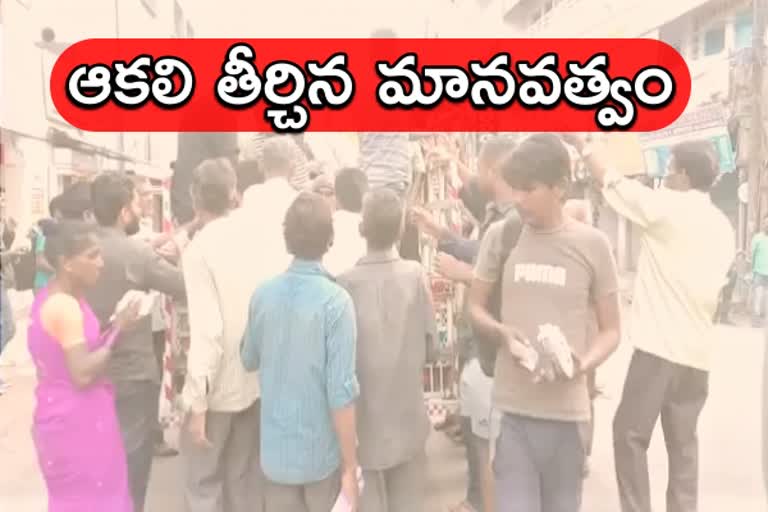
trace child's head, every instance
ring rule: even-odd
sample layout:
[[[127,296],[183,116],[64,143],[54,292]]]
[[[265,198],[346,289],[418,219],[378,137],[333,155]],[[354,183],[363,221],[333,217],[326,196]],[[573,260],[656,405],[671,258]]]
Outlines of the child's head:
[[[542,133],[532,135],[525,139],[501,165],[502,176],[511,189],[512,201],[525,222],[535,226],[544,226],[561,212],[571,173],[571,157],[565,145],[557,135]]]
[[[369,249],[376,250],[386,250],[392,248],[398,241],[402,233],[404,214],[402,202],[394,191],[387,189],[377,189],[366,195],[363,206],[362,222],[360,230],[362,236],[366,239]]]
[[[288,252],[297,258],[307,260],[321,260],[333,242],[333,229],[332,212],[326,200],[321,196],[312,192],[306,191],[299,194],[287,211],[284,222],[284,235]]]
[[[336,174],[335,183],[335,190],[338,207],[343,210],[358,213],[362,210],[363,197],[366,192],[368,187],[366,175],[358,168],[352,167],[347,167],[342,169]]]

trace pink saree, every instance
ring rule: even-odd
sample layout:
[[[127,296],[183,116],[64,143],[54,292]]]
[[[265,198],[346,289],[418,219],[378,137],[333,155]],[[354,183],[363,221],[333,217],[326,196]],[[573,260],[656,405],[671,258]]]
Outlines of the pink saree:
[[[32,433],[42,474],[48,490],[48,512],[134,512],[128,485],[126,461],[115,409],[113,388],[105,377],[85,389],[78,389],[72,381],[61,345],[42,328],[39,310],[48,297],[48,289],[43,289],[36,297],[31,309],[28,336],[29,349],[37,368],[38,380]],[[80,306],[84,316],[85,335],[89,349],[94,350],[109,341],[100,337],[100,324],[88,304],[81,300]]]

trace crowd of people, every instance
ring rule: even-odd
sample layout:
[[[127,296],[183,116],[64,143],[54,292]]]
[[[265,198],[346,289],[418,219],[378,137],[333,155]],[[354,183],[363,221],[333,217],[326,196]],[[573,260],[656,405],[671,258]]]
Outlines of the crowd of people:
[[[361,134],[361,165],[311,174],[297,161],[295,140],[285,135],[259,139],[253,160],[207,159],[195,168],[190,194],[195,219],[152,245],[138,237],[142,194],[133,177],[115,173],[100,174],[87,187],[65,192],[52,207],[58,219],[48,227],[38,249],[42,275],[30,313],[28,343],[38,374],[33,436],[52,512],[143,511],[156,441],[161,372],[153,342],[152,317],[134,290],[153,291],[186,301],[191,329],[182,399],[185,416],[180,442],[186,511],[328,512],[332,510],[411,512],[425,510],[428,420],[424,398],[423,367],[436,358],[438,339],[430,277],[418,258],[419,236],[437,240],[436,273],[469,289],[463,311],[471,328],[461,336],[460,424],[468,462],[467,496],[454,510],[470,512],[579,512],[592,435],[596,370],[614,353],[624,332],[636,346],[612,432],[622,512],[651,511],[646,452],[659,416],[670,461],[668,511],[695,512],[698,498],[697,419],[706,399],[713,319],[735,248],[732,226],[707,195],[718,174],[709,146],[691,141],[674,148],[664,187],[658,191],[609,171],[599,143],[575,134],[494,135],[481,145],[476,174],[470,172],[453,142],[431,137],[418,143],[405,134]],[[608,205],[639,228],[643,239],[629,329],[622,329],[617,269],[609,239],[593,225],[587,202],[569,200],[569,185],[577,160],[585,164]],[[458,231],[447,229],[425,208],[413,204],[412,183],[432,157],[455,162],[463,182],[459,196],[475,221]]]

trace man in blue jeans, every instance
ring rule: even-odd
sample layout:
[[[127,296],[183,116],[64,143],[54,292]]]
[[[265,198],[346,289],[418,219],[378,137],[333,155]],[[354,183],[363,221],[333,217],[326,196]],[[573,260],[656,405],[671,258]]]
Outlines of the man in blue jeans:
[[[523,141],[501,167],[501,174],[513,190],[512,199],[524,225],[516,246],[505,260],[502,282],[501,322],[486,309],[493,287],[501,272],[503,245],[503,222],[491,226],[481,244],[470,294],[470,316],[482,342],[495,344],[498,348],[492,396],[493,407],[502,414],[499,432],[492,432],[491,455],[495,484],[495,511],[500,512],[579,512],[581,505],[585,451],[580,427],[591,418],[587,376],[616,350],[619,340],[618,278],[611,248],[604,234],[592,226],[569,218],[562,210],[571,167],[570,155],[559,137],[549,134],[536,134]],[[553,366],[527,363],[533,343],[543,341],[550,346],[539,358],[539,362],[556,362]],[[560,331],[565,342],[558,346],[546,343],[551,331]],[[593,306],[596,313],[598,327],[593,335],[588,335]],[[569,372],[565,361],[573,361],[573,371]]]

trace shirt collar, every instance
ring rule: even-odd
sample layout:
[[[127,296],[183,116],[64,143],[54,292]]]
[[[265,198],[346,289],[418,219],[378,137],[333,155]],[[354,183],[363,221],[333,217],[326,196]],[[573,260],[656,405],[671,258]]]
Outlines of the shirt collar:
[[[309,275],[318,275],[331,276],[324,267],[321,261],[315,260],[307,260],[298,258],[294,258],[290,265],[289,270],[291,272]]]
[[[394,247],[387,250],[379,251],[375,251],[371,250],[364,256],[360,259],[359,264],[369,264],[382,263],[395,261],[401,258],[397,250]]]

